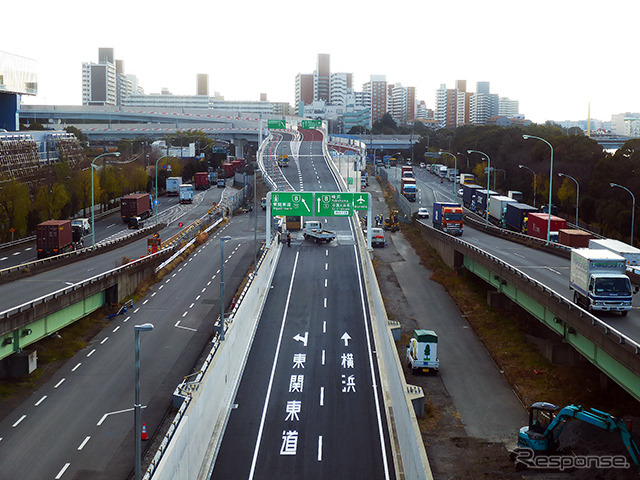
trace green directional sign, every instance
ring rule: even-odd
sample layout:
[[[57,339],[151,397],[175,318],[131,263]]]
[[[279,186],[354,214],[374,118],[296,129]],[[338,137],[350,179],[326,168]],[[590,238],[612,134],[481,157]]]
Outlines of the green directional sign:
[[[306,129],[322,128],[322,121],[320,120],[302,120],[301,123],[301,128]]]
[[[286,129],[286,121],[284,120],[274,120],[270,119],[269,121],[268,119],[268,129]]]
[[[368,210],[369,206],[369,193],[354,193],[353,198],[354,210]]]
[[[313,192],[273,192],[271,195],[271,215],[297,216],[313,216]]]
[[[331,192],[317,192],[315,201],[316,213],[317,216],[351,216],[353,213],[353,193]]]

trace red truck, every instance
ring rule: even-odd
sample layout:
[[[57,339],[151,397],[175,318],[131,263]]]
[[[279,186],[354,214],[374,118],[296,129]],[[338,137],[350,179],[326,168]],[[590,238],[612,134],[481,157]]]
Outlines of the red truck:
[[[73,228],[70,220],[50,220],[40,223],[36,228],[37,259],[39,259],[72,251],[77,248],[82,248],[82,232],[80,228]]]
[[[195,189],[198,190],[204,190],[208,189],[210,185],[209,180],[209,176],[208,172],[196,172],[194,175],[194,179]]]
[[[225,163],[221,165],[221,167],[223,171],[223,177],[225,178],[229,178],[233,176],[235,172],[235,166],[231,163]]]
[[[529,213],[527,231],[528,235],[537,238],[545,240],[547,239],[547,230],[549,219],[548,213]],[[565,219],[552,215],[551,214],[550,223],[551,223],[550,236],[550,240],[557,242],[558,240],[557,236],[559,231],[567,228],[567,222]]]
[[[134,194],[126,196],[121,199],[121,217],[124,223],[130,224],[130,219],[135,218],[144,219],[150,217],[152,213],[151,199],[149,195],[150,194],[143,193],[139,194]]]

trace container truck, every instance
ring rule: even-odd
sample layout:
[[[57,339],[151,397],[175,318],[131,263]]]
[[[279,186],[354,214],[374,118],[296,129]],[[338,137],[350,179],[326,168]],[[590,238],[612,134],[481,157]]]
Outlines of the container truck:
[[[134,194],[121,198],[121,217],[124,223],[129,224],[130,218],[135,217],[142,219],[150,217],[152,213],[152,207],[150,194],[142,193],[140,194]]]
[[[589,242],[589,248],[594,249],[605,249],[613,252],[625,258],[627,268],[628,267],[640,267],[640,249],[634,247],[618,240],[612,239],[591,239]]]
[[[404,177],[408,177],[407,176],[412,178],[414,177],[413,168],[414,167],[410,166],[405,165],[401,167],[402,175],[400,176]],[[410,171],[410,175],[406,175],[408,171],[409,173]]]
[[[36,228],[36,236],[37,258],[40,259],[73,251],[74,249],[82,247],[82,233],[79,227],[75,227],[75,233],[70,220],[50,220],[38,224]]]
[[[182,204],[192,203],[193,201],[194,190],[194,186],[190,184],[181,184],[180,187],[179,202]]]
[[[440,165],[438,172],[437,170],[437,175],[442,178],[445,178],[447,174],[448,168],[448,167]]]
[[[522,192],[518,191],[514,191],[510,190],[509,192],[508,190],[508,197],[514,199],[516,202],[521,203],[523,200],[523,196]]]
[[[549,221],[549,217],[547,213],[542,213],[538,212],[529,214],[528,219],[528,225],[527,234],[533,237],[545,240],[547,239],[547,230]],[[557,241],[558,233],[560,229],[566,229],[567,223],[565,219],[552,215],[551,216],[551,230],[550,237],[551,241]]]
[[[437,356],[438,336],[433,330],[426,330],[420,329],[414,331],[414,335],[410,340],[407,350],[406,357],[408,366],[413,373],[419,372],[437,374],[439,370],[439,360]]]
[[[463,185],[469,185],[474,184],[475,179],[473,174],[460,174],[460,184]]]
[[[571,250],[570,288],[574,293],[573,298],[575,303],[582,306],[589,311],[619,312],[624,316],[632,307],[632,298],[633,292],[630,280],[626,274],[626,261],[623,257],[605,249],[578,248]]]
[[[514,199],[504,196],[498,195],[494,195],[489,198],[489,220],[496,225],[502,228],[506,228],[506,205],[510,203],[517,203]]]
[[[166,191],[168,196],[179,196],[179,187],[182,183],[182,177],[168,177],[166,180]]]
[[[221,165],[222,173],[222,177],[225,178],[229,178],[233,176],[235,172],[234,164],[230,163],[225,163]]]
[[[522,203],[507,203],[506,205],[505,220],[506,228],[513,231],[526,234],[528,230],[528,216],[532,213],[538,212],[538,209],[532,206]]]
[[[463,212],[461,204],[456,203],[434,202],[433,207],[432,223],[433,227],[446,233],[457,236],[463,235]]]
[[[484,188],[475,184],[464,184],[462,188],[463,188],[463,205],[468,208],[474,211],[476,210],[475,203],[476,191]]]
[[[488,200],[491,196],[498,195],[498,193],[492,190],[480,189],[475,192],[475,209],[478,214],[484,215],[488,208]]]
[[[415,203],[417,196],[417,191],[416,180],[413,178],[409,178],[405,177],[401,179],[401,191],[402,195],[410,201]]]
[[[560,229],[558,233],[558,243],[573,248],[590,248],[589,240],[594,237],[589,233],[582,230],[576,229]]]
[[[209,174],[206,172],[196,172],[194,175],[194,180],[195,188],[199,190],[205,190],[209,188],[210,184],[209,178]]]
[[[447,172],[447,177],[446,177],[448,181],[453,182],[455,181],[459,173],[457,169],[448,169]]]

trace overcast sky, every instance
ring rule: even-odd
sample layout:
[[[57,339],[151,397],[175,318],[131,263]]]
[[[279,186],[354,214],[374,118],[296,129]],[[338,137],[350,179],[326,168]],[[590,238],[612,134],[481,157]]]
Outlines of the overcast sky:
[[[294,102],[295,74],[314,72],[318,52],[331,54],[331,72],[353,72],[356,91],[373,75],[385,75],[388,82],[417,87],[417,100],[424,100],[429,108],[435,108],[435,90],[443,83],[453,89],[458,78],[467,80],[467,91],[475,91],[477,81],[490,81],[491,92],[520,101],[520,113],[536,122],[586,119],[590,101],[592,118],[608,121],[616,113],[640,112],[637,48],[634,26],[640,16],[640,0],[547,0],[529,1],[513,0],[457,1],[407,0],[380,2],[353,0],[324,0],[320,2],[235,0],[231,1],[210,1],[152,2],[145,0],[112,0],[108,2],[32,0],[28,2],[3,2],[0,50],[37,60],[38,96],[22,98],[24,104],[81,105],[81,62],[97,62],[98,47],[114,47],[115,58],[124,60],[125,72],[137,76],[146,93],[159,93],[164,86],[175,94],[195,94],[197,73],[209,73],[209,90],[218,92],[228,100],[259,100],[260,93],[266,93],[270,101]]]

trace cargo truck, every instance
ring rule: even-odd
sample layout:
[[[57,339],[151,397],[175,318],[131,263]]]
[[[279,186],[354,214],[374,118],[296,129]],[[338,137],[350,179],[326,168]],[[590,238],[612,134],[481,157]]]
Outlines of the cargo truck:
[[[415,178],[402,177],[401,182],[401,194],[411,202],[415,202],[417,197],[417,189],[416,182]]]
[[[488,206],[488,200],[491,196],[498,195],[498,193],[492,190],[480,189],[475,192],[475,211],[481,215],[483,215],[487,212]]]
[[[304,239],[313,239],[316,243],[323,242],[329,243],[336,238],[336,232],[330,231],[323,229],[322,222],[313,220],[315,221],[305,221],[303,228],[303,235]]]
[[[438,336],[433,330],[427,330],[419,329],[414,331],[414,335],[410,340],[407,350],[406,357],[408,366],[413,373],[420,372],[437,374],[439,370],[439,360],[437,356]]]
[[[529,214],[528,219],[528,224],[527,235],[544,240],[547,240],[547,230],[549,221],[549,217],[547,213],[542,213],[538,212]],[[565,219],[552,215],[551,216],[551,232],[549,236],[551,241],[557,242],[558,238],[558,233],[560,229],[566,229],[567,223]]]
[[[434,202],[433,207],[432,223],[433,227],[446,233],[457,236],[463,235],[463,213],[462,206],[456,203]]]
[[[593,237],[591,234],[585,231],[577,229],[560,229],[558,233],[558,243],[573,248],[590,248],[589,242]]]
[[[512,203],[518,203],[514,199],[504,196],[498,195],[494,195],[489,198],[489,220],[494,224],[502,228],[506,228],[506,208],[507,204]]]
[[[446,177],[448,169],[448,167],[440,165],[439,170],[436,172],[439,177],[444,178]]]
[[[615,239],[591,239],[589,242],[589,248],[594,249],[605,249],[613,252],[625,258],[627,268],[628,267],[640,267],[640,249],[637,248]]]
[[[459,173],[457,169],[451,169],[451,168],[447,170],[447,177],[446,175],[447,180],[451,182],[455,182]]]
[[[464,174],[460,174],[460,184],[463,185],[469,185],[474,184],[475,179],[473,174],[466,174],[462,173]]]
[[[166,181],[166,191],[168,196],[179,196],[179,188],[182,183],[182,177],[168,177]]]
[[[538,212],[538,209],[532,206],[522,203],[507,203],[506,205],[505,220],[506,228],[513,231],[526,234],[528,230],[528,218],[529,214]]]
[[[206,172],[196,172],[194,175],[194,180],[195,188],[198,190],[205,190],[209,188],[210,184],[209,178],[209,174]]]
[[[143,220],[151,216],[152,210],[151,198],[149,194],[143,193],[139,194],[134,194],[121,198],[121,217],[124,223],[129,224],[130,218],[137,217]]]
[[[574,292],[573,297],[574,303],[582,306],[589,311],[619,312],[624,316],[632,307],[632,298],[633,292],[630,280],[626,274],[626,261],[623,257],[608,250],[600,249],[579,248],[571,250],[570,289]]]
[[[405,165],[401,167],[401,176],[402,178],[406,177],[413,178],[415,177],[414,174],[412,166],[409,166]]]
[[[72,227],[71,220],[51,220],[40,223],[36,228],[36,236],[37,258],[40,259],[73,251],[74,249],[82,247],[82,231],[80,227]]]
[[[462,188],[463,188],[463,205],[468,208],[474,211],[476,210],[475,203],[475,199],[477,190],[484,188],[475,184],[464,184]]]
[[[184,204],[189,204],[193,202],[194,190],[194,186],[190,184],[181,184],[180,187],[179,199],[179,203]]]
[[[521,203],[523,200],[523,194],[521,193],[523,192],[510,190],[509,192],[508,190],[508,197],[513,199],[517,202]]]

